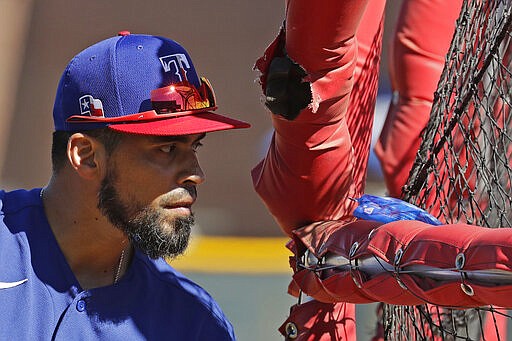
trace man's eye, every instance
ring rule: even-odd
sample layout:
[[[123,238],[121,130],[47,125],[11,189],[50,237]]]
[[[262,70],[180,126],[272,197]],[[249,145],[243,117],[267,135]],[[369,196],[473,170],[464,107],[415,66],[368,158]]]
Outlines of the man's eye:
[[[170,153],[175,150],[176,146],[174,145],[164,145],[166,146],[162,146],[159,148],[162,152],[166,153]]]
[[[197,142],[193,147],[194,151],[196,151],[201,147],[204,145],[200,142]]]

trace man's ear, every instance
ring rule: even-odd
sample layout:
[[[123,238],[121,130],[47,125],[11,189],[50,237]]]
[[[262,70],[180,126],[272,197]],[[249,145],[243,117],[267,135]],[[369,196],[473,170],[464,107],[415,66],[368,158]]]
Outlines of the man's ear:
[[[67,148],[67,155],[71,165],[80,176],[87,179],[91,179],[97,177],[100,172],[101,159],[105,154],[103,145],[95,139],[82,133],[75,133],[69,138]]]

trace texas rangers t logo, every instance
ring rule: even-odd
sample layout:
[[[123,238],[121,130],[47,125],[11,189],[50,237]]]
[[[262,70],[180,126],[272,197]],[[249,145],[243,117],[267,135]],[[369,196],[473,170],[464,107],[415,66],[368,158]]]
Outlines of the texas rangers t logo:
[[[189,62],[185,54],[173,54],[161,57],[159,59],[163,67],[165,72],[173,72],[178,77],[180,81],[183,81],[182,75],[180,71],[183,70],[186,79],[186,73],[190,66]]]

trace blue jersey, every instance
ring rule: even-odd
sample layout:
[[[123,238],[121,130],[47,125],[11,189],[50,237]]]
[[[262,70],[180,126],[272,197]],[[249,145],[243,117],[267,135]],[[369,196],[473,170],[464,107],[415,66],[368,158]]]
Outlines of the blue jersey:
[[[235,340],[232,327],[216,303],[207,292],[173,269],[163,259],[153,260],[136,250],[131,266],[120,281],[113,285],[87,290],[82,289],[71,270],[57,242],[47,221],[39,194],[40,188],[29,191],[21,190],[10,192],[0,191],[0,340],[177,340]]]

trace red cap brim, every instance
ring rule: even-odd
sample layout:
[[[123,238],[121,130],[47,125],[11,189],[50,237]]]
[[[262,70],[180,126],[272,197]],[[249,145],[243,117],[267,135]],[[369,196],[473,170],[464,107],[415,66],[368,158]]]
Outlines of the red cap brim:
[[[109,128],[116,131],[127,133],[143,135],[164,136],[173,136],[195,134],[217,131],[234,129],[249,128],[250,124],[210,112],[203,112],[195,114],[165,119],[146,122],[134,123],[110,124]]]

